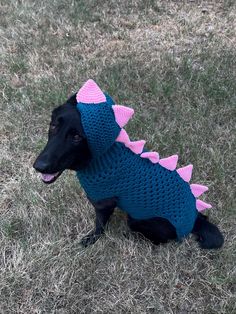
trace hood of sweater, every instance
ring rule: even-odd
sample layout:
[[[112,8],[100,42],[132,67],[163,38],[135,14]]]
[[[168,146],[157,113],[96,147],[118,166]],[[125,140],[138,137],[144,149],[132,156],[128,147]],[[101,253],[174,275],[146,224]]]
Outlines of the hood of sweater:
[[[96,83],[92,80],[88,80],[77,93],[77,108],[81,115],[81,120],[82,124],[88,143],[90,149],[92,153],[93,158],[97,158],[106,152],[113,144],[120,133],[121,129],[117,123],[115,117],[113,107],[115,104],[111,97],[107,94],[103,93]]]

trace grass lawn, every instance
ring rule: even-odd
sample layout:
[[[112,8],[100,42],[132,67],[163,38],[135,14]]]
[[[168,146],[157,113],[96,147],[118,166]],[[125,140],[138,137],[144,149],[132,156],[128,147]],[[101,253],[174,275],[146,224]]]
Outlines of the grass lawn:
[[[236,7],[233,0],[217,1],[148,1],[55,0],[49,1],[17,0],[0,0],[1,41],[0,46],[1,69],[0,86],[1,121],[0,128],[1,155],[0,162],[0,314],[67,313],[112,313],[209,314],[236,313],[236,215],[235,196],[236,84]],[[173,242],[156,247],[144,240],[129,234],[124,213],[117,210],[110,223],[106,235],[93,246],[85,249],[80,246],[80,239],[93,228],[94,213],[73,173],[67,170],[54,185],[45,186],[32,168],[33,161],[46,142],[48,125],[52,108],[62,103],[88,79],[92,78],[118,102],[135,109],[135,116],[127,127],[131,139],[146,139],[148,148],[159,152],[162,157],[179,153],[179,166],[194,163],[193,181],[210,186],[205,199],[214,205],[207,213],[211,221],[217,224],[224,233],[225,245],[220,251],[201,251],[191,235],[180,244]]]

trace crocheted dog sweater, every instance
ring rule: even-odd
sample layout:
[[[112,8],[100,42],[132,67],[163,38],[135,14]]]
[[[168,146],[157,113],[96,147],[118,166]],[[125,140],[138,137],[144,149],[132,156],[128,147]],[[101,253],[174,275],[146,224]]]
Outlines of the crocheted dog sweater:
[[[176,232],[179,239],[186,236],[192,231],[198,212],[212,206],[196,198],[209,189],[205,186],[197,184],[189,184],[192,173],[192,165],[176,169],[178,158],[177,154],[160,160],[158,152],[150,152],[144,149],[145,141],[141,140],[133,142],[123,128],[134,113],[133,109],[115,104],[109,95],[103,93],[94,81],[88,80],[77,93],[77,107],[81,115],[82,124],[92,155],[92,159],[88,166],[78,171],[77,176],[88,197],[94,201],[98,201],[106,198],[117,197],[118,201],[117,206],[126,212],[134,219],[147,219],[157,217],[165,218],[176,228]]]

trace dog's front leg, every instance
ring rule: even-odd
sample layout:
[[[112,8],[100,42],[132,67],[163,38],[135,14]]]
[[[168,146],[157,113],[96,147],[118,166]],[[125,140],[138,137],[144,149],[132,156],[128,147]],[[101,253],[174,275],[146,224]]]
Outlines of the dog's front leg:
[[[86,236],[82,238],[81,243],[85,247],[89,245],[94,244],[104,232],[105,228],[105,227],[117,204],[117,199],[118,198],[114,197],[112,198],[106,199],[95,202],[90,199],[89,199],[93,206],[94,206],[96,215],[95,225],[95,229],[87,235]]]

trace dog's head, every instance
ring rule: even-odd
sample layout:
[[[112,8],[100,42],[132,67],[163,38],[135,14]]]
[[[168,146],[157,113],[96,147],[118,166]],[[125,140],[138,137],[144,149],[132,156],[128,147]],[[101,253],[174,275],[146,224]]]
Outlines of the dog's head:
[[[74,95],[64,104],[56,108],[52,113],[52,117],[50,125],[47,145],[37,158],[34,164],[34,168],[38,171],[42,173],[42,178],[45,183],[53,183],[65,169],[75,170],[79,170],[87,165],[92,158],[99,158],[105,154],[112,146],[116,142],[120,142],[131,148],[135,152],[140,150],[140,145],[144,145],[143,141],[135,142],[131,143],[127,134],[122,128],[129,120],[133,114],[133,109],[124,106],[116,105],[110,96],[103,92],[95,82],[90,79],[82,86],[78,92]]]
[[[42,174],[42,181],[48,184],[54,182],[61,174],[65,169],[78,170],[89,162],[91,158],[91,154],[82,125],[80,113],[76,107],[76,94],[67,100],[67,102],[53,110],[48,134],[48,141],[44,149],[39,155],[34,163],[33,167]]]

